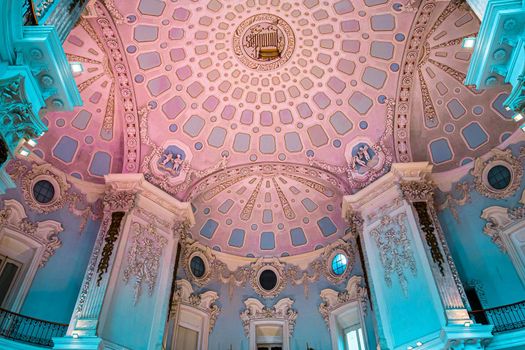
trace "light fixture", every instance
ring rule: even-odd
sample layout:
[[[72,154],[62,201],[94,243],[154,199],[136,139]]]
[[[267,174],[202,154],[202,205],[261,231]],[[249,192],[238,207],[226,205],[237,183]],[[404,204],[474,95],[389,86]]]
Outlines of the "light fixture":
[[[74,63],[70,63],[71,69],[74,74],[79,74],[83,72],[83,67],[81,63],[77,62],[72,62]]]
[[[523,129],[521,130],[525,132],[525,123],[520,126],[520,128]]]
[[[413,350],[413,347],[412,346],[408,346],[407,349],[408,350]]]
[[[525,117],[520,113],[518,113],[513,116],[514,121],[516,121],[516,122],[520,121]]]
[[[30,153],[30,151],[29,150],[25,148],[21,148],[19,151],[19,154],[25,157],[27,157]]]
[[[415,343],[417,344],[416,345],[419,347],[423,345],[424,344],[420,341],[419,341]]]
[[[462,46],[464,48],[474,48],[476,40],[476,38],[474,37],[470,37],[463,39]]]
[[[510,111],[512,109],[508,106],[506,106],[504,107],[506,111]]]
[[[466,321],[464,324],[465,327],[470,327],[472,323],[472,321]]]
[[[76,333],[72,333],[72,338],[76,339],[80,338],[79,337],[78,333],[74,332]]]
[[[28,141],[27,139],[27,144],[32,147],[35,147],[37,145],[37,141],[33,139],[29,139]]]

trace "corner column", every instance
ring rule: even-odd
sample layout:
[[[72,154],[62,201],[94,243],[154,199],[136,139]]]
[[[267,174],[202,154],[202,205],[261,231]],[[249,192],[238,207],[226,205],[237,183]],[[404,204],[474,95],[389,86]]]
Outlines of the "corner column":
[[[161,349],[163,334],[169,306],[170,289],[179,238],[179,225],[183,222],[193,225],[194,220],[190,204],[180,202],[156,187],[145,181],[142,174],[115,174],[106,177],[106,193],[104,199],[104,214],[102,223],[77,301],[66,337],[54,339],[55,349],[99,349],[110,348],[137,349],[141,348],[154,349]]]
[[[356,194],[347,196],[343,199],[343,213],[352,226],[352,231],[358,235],[363,248],[377,323],[378,336],[381,349],[405,349],[409,348],[430,349],[457,348],[479,348],[492,337],[492,326],[475,325],[468,315],[464,292],[438,221],[433,204],[433,186],[430,180],[432,166],[425,162],[394,164],[390,172]]]

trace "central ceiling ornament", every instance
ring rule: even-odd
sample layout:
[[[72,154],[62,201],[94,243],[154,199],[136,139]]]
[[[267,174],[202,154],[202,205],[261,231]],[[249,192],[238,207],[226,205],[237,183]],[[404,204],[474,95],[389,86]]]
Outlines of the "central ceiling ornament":
[[[293,53],[295,46],[295,36],[289,24],[280,17],[270,14],[265,13],[252,16],[243,21],[239,26],[234,33],[233,42],[233,46],[235,54],[241,62],[250,68],[261,71],[266,71],[278,68],[288,61]]]

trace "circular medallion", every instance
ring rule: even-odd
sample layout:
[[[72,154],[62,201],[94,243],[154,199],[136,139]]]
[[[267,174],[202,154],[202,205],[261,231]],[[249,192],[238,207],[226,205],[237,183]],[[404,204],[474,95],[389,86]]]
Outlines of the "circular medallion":
[[[234,52],[240,61],[248,67],[260,71],[266,71],[278,68],[289,60],[294,50],[295,44],[295,38],[292,29],[289,24],[279,17],[271,14],[259,14],[250,17],[243,21],[234,32],[233,44]]]

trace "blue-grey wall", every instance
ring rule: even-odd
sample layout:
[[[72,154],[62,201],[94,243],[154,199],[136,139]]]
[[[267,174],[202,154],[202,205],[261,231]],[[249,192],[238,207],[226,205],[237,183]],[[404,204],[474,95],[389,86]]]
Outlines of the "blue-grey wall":
[[[309,285],[308,299],[304,293],[304,287],[300,285],[294,286],[288,283],[286,287],[275,299],[265,299],[256,294],[249,282],[243,287],[235,287],[231,300],[228,294],[228,286],[215,281],[200,289],[193,284],[194,292],[201,293],[211,289],[219,294],[218,304],[221,310],[214,329],[209,338],[209,350],[245,350],[249,348],[249,341],[245,334],[239,314],[245,309],[244,302],[247,298],[256,298],[268,307],[272,307],[280,299],[288,297],[295,301],[292,307],[298,312],[294,332],[289,344],[292,350],[306,349],[307,345],[316,350],[332,348],[330,334],[328,328],[319,312],[318,308],[321,303],[320,293],[322,289],[329,288],[341,291],[345,289],[347,281],[337,285],[332,284],[324,278]],[[375,335],[372,325],[372,313],[368,311],[366,319],[369,349],[375,349]],[[357,260],[351,273],[362,275],[360,264]],[[178,278],[185,278],[183,269],[179,267]]]
[[[512,197],[500,200],[488,198],[475,191],[473,184],[473,178],[470,174],[463,177],[459,182],[467,182],[471,184],[471,202],[457,208],[459,221],[455,219],[449,209],[442,210],[438,215],[452,254],[463,284],[468,286],[473,280],[477,280],[484,293],[481,297],[484,308],[490,308],[525,300],[525,288],[520,280],[508,254],[501,251],[482,230],[487,222],[479,217],[485,208],[492,206],[499,206],[513,208],[520,205],[519,200],[525,186],[524,180],[520,187]],[[519,150],[525,143],[510,146],[515,156],[519,155]],[[457,198],[461,197],[460,193],[452,192],[453,196]],[[438,204],[442,199],[442,195],[437,195]]]
[[[79,232],[81,222],[81,218],[72,214],[68,209],[63,208],[48,214],[40,214],[31,210],[24,200],[18,189],[9,189],[6,194],[0,197],[0,207],[4,208],[4,199],[15,199],[23,205],[29,219],[33,221],[55,220],[61,223],[64,229],[59,235],[62,244],[49,259],[44,267],[38,269],[20,312],[24,315],[54,322],[69,323],[94,243],[100,224],[100,220],[95,221],[89,220],[83,232]]]

